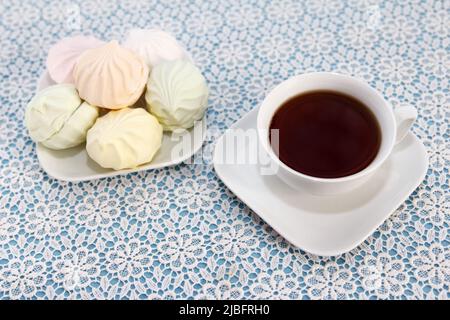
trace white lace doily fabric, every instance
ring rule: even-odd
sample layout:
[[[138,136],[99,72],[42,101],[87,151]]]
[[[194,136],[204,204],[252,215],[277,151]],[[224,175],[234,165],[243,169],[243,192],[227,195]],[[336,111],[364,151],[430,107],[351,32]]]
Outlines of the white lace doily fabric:
[[[450,0],[410,0],[384,1],[370,0],[196,1],[161,0],[33,1],[1,0],[0,8],[0,298],[61,299],[114,299],[126,298],[149,299],[205,298],[348,299],[449,299],[450,271],[449,228],[450,217],[449,180],[450,145],[449,129],[450,97]],[[393,105],[411,104],[418,108],[419,118],[413,129],[429,151],[430,165],[426,179],[398,210],[369,238],[353,251],[338,257],[327,258],[310,255],[292,246],[263,222],[221,183],[208,160],[202,165],[180,165],[165,169],[83,183],[65,183],[52,179],[40,168],[34,146],[23,124],[25,106],[34,94],[37,80],[44,70],[47,50],[61,37],[78,34],[91,34],[104,39],[122,39],[131,27],[160,27],[171,32],[186,46],[207,79],[211,93],[208,112],[209,129],[221,132],[259,104],[270,88],[288,77],[309,71],[336,71],[361,77],[383,93]],[[204,150],[210,148],[214,141],[209,141]]]

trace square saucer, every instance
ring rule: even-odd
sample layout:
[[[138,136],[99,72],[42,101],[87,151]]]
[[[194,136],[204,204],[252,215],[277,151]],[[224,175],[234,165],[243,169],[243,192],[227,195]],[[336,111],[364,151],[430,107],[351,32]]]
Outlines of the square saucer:
[[[257,107],[232,126],[216,143],[214,154],[214,167],[217,174],[227,187],[275,230],[292,244],[307,252],[322,256],[335,256],[349,251],[355,248],[374,232],[408,197],[424,179],[428,168],[428,158],[424,146],[414,134],[410,133],[396,146],[388,159],[365,184],[348,193],[330,196],[319,196],[294,190],[274,175],[260,175],[260,164],[230,164],[223,160],[230,149],[224,142],[226,138],[230,138],[234,129],[249,130],[256,129]],[[246,139],[247,150],[259,150],[252,145],[259,142],[255,139]],[[242,153],[242,144],[236,144]]]

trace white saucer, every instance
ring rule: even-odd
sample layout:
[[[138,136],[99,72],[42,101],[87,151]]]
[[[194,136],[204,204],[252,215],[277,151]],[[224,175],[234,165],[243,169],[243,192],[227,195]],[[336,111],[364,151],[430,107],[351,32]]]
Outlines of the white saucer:
[[[42,168],[52,177],[60,180],[69,181],[83,181],[115,176],[135,172],[165,167],[180,163],[189,158],[200,149],[206,137],[206,114],[203,119],[195,124],[195,126],[183,135],[177,136],[178,140],[173,140],[168,133],[164,133],[162,145],[152,162],[132,169],[122,170],[105,169],[96,164],[87,154],[84,144],[73,148],[58,151],[49,149],[38,143],[36,148],[39,161]],[[41,77],[38,84],[38,90],[41,90],[49,86],[54,84],[46,71]],[[174,157],[172,154],[173,148],[177,148]]]
[[[275,176],[261,176],[259,164],[224,164],[225,154],[224,137],[231,134],[229,130],[216,143],[214,155],[214,165],[216,173],[228,187],[233,192],[276,231],[294,245],[312,254],[324,256],[335,256],[349,251],[356,247],[375,231],[392,212],[401,205],[424,179],[428,166],[427,153],[422,143],[411,133],[396,147],[388,160],[365,185],[347,194],[323,197],[300,192],[290,188]],[[256,127],[257,108],[233,125],[230,129],[251,129]],[[249,150],[256,150],[249,146]]]

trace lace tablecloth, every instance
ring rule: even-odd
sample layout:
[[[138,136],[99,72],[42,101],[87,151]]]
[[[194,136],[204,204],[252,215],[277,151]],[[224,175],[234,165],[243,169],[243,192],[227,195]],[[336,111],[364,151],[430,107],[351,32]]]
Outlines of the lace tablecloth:
[[[56,299],[61,298],[103,299],[108,298],[172,299],[177,298],[301,298],[305,299],[344,298],[449,299],[450,277],[449,224],[450,220],[449,183],[450,141],[449,135],[450,1],[413,0],[405,1],[349,0],[289,1],[179,1],[171,0],[25,1],[1,0],[0,8],[0,298]],[[122,38],[131,27],[160,27],[173,33],[189,50],[208,81],[211,93],[208,112],[209,129],[221,132],[259,104],[270,88],[288,77],[309,71],[336,71],[364,78],[394,105],[411,104],[418,108],[419,118],[413,129],[429,151],[430,165],[426,179],[398,210],[369,238],[353,251],[337,257],[327,258],[310,255],[287,243],[223,185],[206,157],[203,165],[180,165],[165,169],[83,183],[65,183],[53,179],[40,169],[34,145],[27,135],[23,122],[25,106],[33,95],[38,77],[44,71],[47,49],[61,37],[83,33],[106,39]],[[212,148],[214,140],[205,145],[205,155]]]

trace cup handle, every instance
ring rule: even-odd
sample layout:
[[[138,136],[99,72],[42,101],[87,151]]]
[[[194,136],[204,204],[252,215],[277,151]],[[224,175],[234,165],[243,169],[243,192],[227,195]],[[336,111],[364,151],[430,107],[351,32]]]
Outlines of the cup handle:
[[[412,125],[417,117],[417,111],[415,107],[409,106],[400,106],[402,107],[397,107],[394,111],[397,129],[397,134],[396,138],[395,143],[396,144],[400,143],[405,137],[408,133]]]

